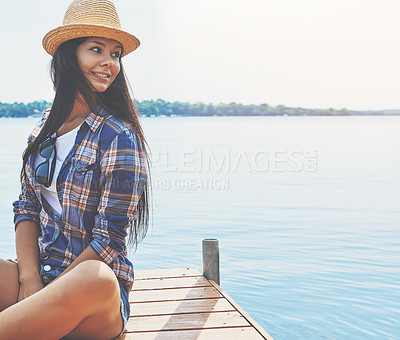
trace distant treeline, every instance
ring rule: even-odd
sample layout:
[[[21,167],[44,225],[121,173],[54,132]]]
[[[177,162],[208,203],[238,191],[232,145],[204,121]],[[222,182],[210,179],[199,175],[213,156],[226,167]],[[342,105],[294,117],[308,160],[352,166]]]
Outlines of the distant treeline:
[[[11,104],[7,103],[0,103],[0,117],[28,117],[36,114],[40,114],[43,110],[50,107],[52,103],[45,101],[35,101],[27,104],[21,103],[16,102]]]
[[[347,110],[346,108],[338,109],[328,108],[330,109],[312,109],[288,107],[283,105],[273,106],[267,104],[255,105],[245,105],[236,103],[222,104],[203,104],[205,103],[168,102],[161,99],[153,100],[136,101],[138,109],[141,115],[145,117],[170,116],[279,116],[286,115],[291,116],[308,115],[317,116],[321,115],[328,116],[351,115],[400,115],[400,110],[362,111]],[[25,104],[23,103],[0,103],[0,117],[26,117],[38,115],[45,109],[51,107],[51,102],[41,100]]]

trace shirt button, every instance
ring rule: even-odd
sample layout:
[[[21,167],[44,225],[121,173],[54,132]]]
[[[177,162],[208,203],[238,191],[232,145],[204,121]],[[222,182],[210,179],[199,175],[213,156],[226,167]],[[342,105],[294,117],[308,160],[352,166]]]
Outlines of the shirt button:
[[[43,280],[44,282],[48,282],[49,278],[47,276],[43,276]]]
[[[59,214],[54,214],[53,218],[55,219],[53,220],[59,221],[61,217]]]
[[[47,272],[51,270],[51,266],[49,265],[45,265],[43,269],[45,269],[43,270]]]

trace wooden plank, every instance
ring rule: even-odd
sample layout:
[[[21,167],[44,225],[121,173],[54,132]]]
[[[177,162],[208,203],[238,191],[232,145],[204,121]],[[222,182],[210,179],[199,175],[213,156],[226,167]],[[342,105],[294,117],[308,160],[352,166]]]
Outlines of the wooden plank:
[[[212,286],[203,276],[198,277],[194,277],[169,278],[162,278],[143,280],[135,280],[134,283],[133,290],[137,291],[138,290],[152,290],[168,288],[184,288],[200,286]]]
[[[203,313],[181,314],[162,316],[138,317],[129,319],[127,325],[127,332],[174,330],[195,329],[215,328],[218,327],[237,327],[250,326],[247,320],[238,312],[234,311],[235,312],[223,312]]]
[[[260,326],[214,281],[205,279],[197,269],[181,268],[177,269],[143,270],[135,272],[135,281],[133,289],[129,295],[131,306],[131,316],[127,325],[128,332],[117,340],[141,338],[142,340],[155,339],[160,340],[167,339],[191,340],[232,339],[263,339],[272,340],[271,336]]]
[[[273,338],[255,321],[243,310],[241,306],[236,303],[222,288],[212,280],[208,280],[212,285],[223,297],[227,299],[236,310],[254,327],[264,338],[269,340],[273,340]]]
[[[196,287],[194,288],[185,288],[171,289],[151,290],[131,291],[129,295],[129,301],[132,303],[158,301],[178,300],[193,299],[216,298],[223,297],[214,287]]]
[[[193,300],[171,301],[136,303],[131,304],[131,317],[141,316],[164,315],[174,314],[193,313],[224,311],[233,311],[235,310],[229,302],[225,299],[205,299]]]
[[[135,270],[135,280],[149,279],[160,278],[167,278],[187,276],[202,276],[202,275],[197,269],[187,268],[179,268],[177,269],[166,269],[144,270]]]
[[[240,327],[236,328],[207,329],[197,330],[164,331],[158,332],[147,332],[127,333],[117,340],[138,340],[136,339],[145,340],[213,340],[217,339],[236,340],[258,340],[263,339],[259,333],[253,327]]]

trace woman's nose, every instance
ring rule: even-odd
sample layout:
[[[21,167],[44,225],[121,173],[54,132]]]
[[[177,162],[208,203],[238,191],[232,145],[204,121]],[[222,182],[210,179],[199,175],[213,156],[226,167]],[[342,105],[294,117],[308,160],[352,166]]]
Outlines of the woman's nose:
[[[101,65],[105,67],[111,67],[113,63],[113,61],[111,57],[106,57],[101,61]]]

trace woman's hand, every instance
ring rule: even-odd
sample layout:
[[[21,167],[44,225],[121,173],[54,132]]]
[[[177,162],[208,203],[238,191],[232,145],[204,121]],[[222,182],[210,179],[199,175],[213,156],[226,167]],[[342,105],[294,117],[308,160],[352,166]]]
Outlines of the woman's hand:
[[[18,302],[26,298],[44,288],[44,286],[39,275],[35,276],[37,277],[34,277],[20,281],[19,291],[18,298]]]

